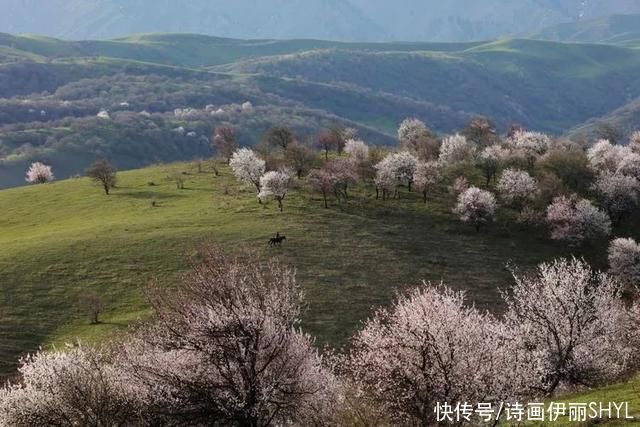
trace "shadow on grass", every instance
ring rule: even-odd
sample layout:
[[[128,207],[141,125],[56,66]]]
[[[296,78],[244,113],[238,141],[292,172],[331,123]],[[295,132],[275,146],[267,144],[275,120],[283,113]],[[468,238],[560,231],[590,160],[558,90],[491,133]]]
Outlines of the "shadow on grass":
[[[162,200],[183,198],[187,196],[178,194],[158,193],[153,192],[149,191],[144,191],[142,192],[114,193],[113,192],[113,196],[118,197],[124,197],[136,199],[141,200],[149,200],[153,199]]]

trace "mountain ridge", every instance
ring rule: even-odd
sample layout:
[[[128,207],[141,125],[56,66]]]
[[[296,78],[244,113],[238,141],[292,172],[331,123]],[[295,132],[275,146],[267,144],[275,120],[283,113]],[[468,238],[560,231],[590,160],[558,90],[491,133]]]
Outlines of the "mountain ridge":
[[[347,41],[444,41],[449,42],[491,39],[496,37],[537,31],[554,24],[581,21],[614,14],[640,13],[640,4],[629,0],[523,0],[516,2],[509,0],[452,0],[445,2],[414,0],[391,1],[387,0],[266,0],[259,2],[248,0],[193,0],[183,3],[167,0],[49,0],[45,3],[38,0],[0,0],[0,31],[12,33],[38,33],[68,39],[109,39],[128,34],[146,32],[170,32],[212,34],[235,38],[314,38]]]

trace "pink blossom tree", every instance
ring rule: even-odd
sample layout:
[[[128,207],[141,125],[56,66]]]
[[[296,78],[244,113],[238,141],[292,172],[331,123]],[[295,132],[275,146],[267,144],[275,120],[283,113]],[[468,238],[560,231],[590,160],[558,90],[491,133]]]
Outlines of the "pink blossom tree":
[[[278,202],[278,206],[281,212],[283,211],[283,201],[288,193],[290,186],[293,174],[291,171],[285,170],[280,171],[270,171],[266,173],[260,179],[260,191],[258,195],[259,199],[263,201],[268,198],[273,197]]]
[[[492,193],[480,189],[476,187],[470,187],[458,196],[458,201],[454,211],[458,216],[462,222],[470,223],[479,231],[481,227],[495,220],[495,211],[497,206],[495,197]]]
[[[515,275],[515,284],[510,294],[505,295],[507,309],[505,320],[515,345],[514,349],[520,356],[521,379],[524,379],[524,393],[533,396],[549,396],[561,386],[594,385],[616,379],[626,371],[633,350],[623,337],[626,314],[618,283],[606,274],[596,273],[583,261],[575,259],[565,259],[539,265],[535,275]]]
[[[490,402],[496,399],[506,398],[502,360],[502,356],[498,350],[502,347],[503,337],[495,328],[500,327],[492,316],[465,305],[464,294],[442,286],[437,287],[426,284],[406,295],[401,295],[391,308],[378,310],[374,316],[354,338],[348,364],[355,382],[360,385],[366,397],[386,411],[395,425],[435,425],[434,410],[438,402]]]
[[[145,406],[140,399],[135,386],[125,380],[124,367],[119,365],[111,351],[80,346],[66,351],[39,352],[24,359],[19,371],[20,382],[7,385],[0,392],[0,424],[14,427],[81,425],[103,426],[112,425],[122,425],[142,423],[146,417],[143,410]]]
[[[292,270],[274,260],[264,260],[251,251],[230,257],[216,246],[202,246],[193,260],[191,272],[185,276],[182,286],[173,291],[157,287],[149,291],[149,300],[156,313],[156,321],[140,330],[126,347],[125,359],[130,367],[131,381],[139,386],[141,396],[149,396],[150,413],[154,414],[153,425],[239,425],[254,426],[287,425],[294,421],[303,425],[313,423],[309,417],[318,417],[320,409],[339,398],[335,378],[325,366],[310,337],[298,329],[302,307],[302,294]]]
[[[608,257],[611,273],[619,280],[624,283],[640,286],[640,246],[633,238],[618,238],[611,241],[608,251]]]
[[[54,177],[51,166],[46,165],[40,162],[36,162],[31,164],[26,174],[26,182],[34,184],[41,184],[53,181]]]
[[[323,198],[325,210],[328,208],[328,196],[334,193],[337,186],[337,181],[338,179],[336,175],[326,168],[312,171],[309,176],[309,181],[313,190],[321,194]]]
[[[341,197],[348,200],[348,192],[349,188],[358,182],[358,175],[356,172],[357,167],[354,161],[350,159],[334,159],[327,162],[324,167],[335,179],[334,184],[334,193],[337,200]]]
[[[439,163],[433,161],[427,162],[419,161],[414,173],[413,180],[415,189],[422,194],[424,203],[427,203],[427,199],[428,193],[432,191],[442,178]]]
[[[547,215],[546,219],[551,229],[551,238],[555,240],[560,240],[567,241],[571,244],[578,245],[587,240],[591,240],[608,236],[611,232],[611,221],[607,214],[597,208],[589,201],[585,199],[580,199],[575,195],[570,196],[559,196],[555,198],[552,203],[547,209]]]

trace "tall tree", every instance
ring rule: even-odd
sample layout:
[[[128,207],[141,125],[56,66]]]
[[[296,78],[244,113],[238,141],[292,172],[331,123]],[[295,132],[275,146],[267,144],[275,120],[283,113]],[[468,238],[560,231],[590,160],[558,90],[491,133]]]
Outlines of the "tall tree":
[[[99,159],[86,171],[87,176],[102,186],[106,195],[109,195],[110,189],[115,188],[117,181],[117,172],[114,166],[106,159]]]

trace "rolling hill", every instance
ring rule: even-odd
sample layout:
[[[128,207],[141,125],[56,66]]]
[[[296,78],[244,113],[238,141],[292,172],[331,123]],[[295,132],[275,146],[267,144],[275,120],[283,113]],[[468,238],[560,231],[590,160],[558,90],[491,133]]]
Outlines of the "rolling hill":
[[[473,116],[484,115],[493,118],[503,132],[513,121],[532,129],[560,134],[594,120],[607,120],[607,115],[640,97],[640,51],[632,47],[512,39],[471,43],[347,43],[312,40],[238,40],[195,35],[154,34],[133,36],[116,40],[69,42],[44,37],[0,35],[0,189],[21,184],[27,164],[35,159],[53,163],[61,178],[79,174],[95,157],[106,156],[128,169],[160,161],[185,160],[210,154],[207,141],[216,125],[228,122],[240,129],[243,144],[255,144],[271,124],[278,123],[292,126],[304,140],[331,124],[357,127],[370,144],[393,144],[396,127],[405,117],[414,116],[426,121],[436,132],[445,133],[462,128]],[[111,121],[95,119],[101,109],[111,112]],[[241,112],[239,105],[248,101],[256,108]],[[171,131],[182,129],[197,138],[187,138]],[[624,127],[630,131],[640,123],[633,118]],[[194,114],[177,116],[175,109],[186,109]]]
[[[452,197],[445,185],[439,189],[425,207],[418,194],[403,192],[401,199],[385,202],[375,199],[373,188],[364,185],[352,190],[350,200],[324,209],[320,197],[310,192],[306,178],[286,199],[283,214],[274,203],[259,206],[252,191],[238,184],[226,166],[218,166],[222,175],[215,177],[208,163],[200,174],[195,164],[174,164],[120,173],[118,186],[109,197],[85,178],[66,180],[46,185],[1,190],[0,243],[0,311],[4,317],[0,327],[0,372],[11,370],[21,352],[35,349],[43,343],[63,343],[77,336],[89,340],[123,329],[131,320],[148,315],[141,291],[153,277],[170,286],[185,268],[184,257],[194,244],[206,238],[231,247],[242,244],[267,251],[266,238],[278,231],[288,236],[287,245],[268,252],[295,266],[309,302],[303,327],[318,337],[318,344],[342,345],[374,305],[386,304],[400,286],[418,284],[422,279],[437,282],[444,280],[456,289],[466,289],[476,305],[493,308],[498,289],[510,286],[510,273],[504,266],[510,261],[525,269],[552,257],[569,254],[566,245],[551,242],[544,231],[535,231],[506,221],[509,211],[500,212],[499,223],[478,234],[451,214]],[[101,325],[89,326],[78,300],[89,291],[103,295],[107,308]],[[598,266],[606,265],[604,246],[598,243],[579,251]],[[166,177],[174,170],[185,173],[186,189],[178,190]]]

